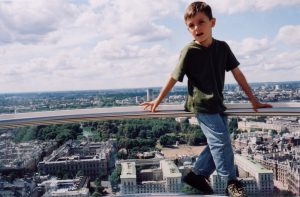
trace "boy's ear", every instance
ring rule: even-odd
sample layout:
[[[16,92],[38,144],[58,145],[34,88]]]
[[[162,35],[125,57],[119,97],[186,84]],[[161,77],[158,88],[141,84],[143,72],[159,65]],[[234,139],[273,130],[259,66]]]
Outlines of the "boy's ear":
[[[212,18],[211,21],[212,27],[214,27],[216,23],[216,18]]]

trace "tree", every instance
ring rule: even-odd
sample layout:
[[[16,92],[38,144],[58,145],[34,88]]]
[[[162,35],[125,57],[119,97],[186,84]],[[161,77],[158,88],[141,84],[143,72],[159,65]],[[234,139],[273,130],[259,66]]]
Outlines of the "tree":
[[[174,145],[176,142],[177,138],[174,136],[166,135],[162,135],[164,136],[161,136],[159,140],[161,145],[163,146],[167,146]]]
[[[56,141],[59,143],[57,144],[62,144],[69,139],[70,139],[70,130],[66,129],[64,129],[60,131],[56,136]]]
[[[194,130],[196,131],[192,131],[194,132],[190,135],[188,143],[190,145],[199,145],[201,143],[206,143],[206,138],[203,133],[203,132],[199,130]]]
[[[128,156],[127,152],[126,152],[122,150],[117,153],[117,158],[120,159],[127,159],[128,157]]]
[[[18,142],[25,142],[30,141],[36,139],[37,129],[37,127],[33,127],[33,126],[31,127],[17,128],[16,137],[15,135],[15,140]]]
[[[141,130],[139,133],[138,137],[143,139],[147,138],[147,131],[145,130]]]
[[[109,180],[110,182],[112,187],[116,187],[120,182],[120,180],[121,170],[122,170],[120,165],[118,165],[114,170],[110,176],[109,175]]]
[[[18,129],[18,131],[15,139],[18,141],[42,140],[46,140],[55,139],[57,140],[59,144],[63,144],[66,141],[70,139],[77,139],[77,136],[82,134],[82,130],[80,126],[80,124],[65,124],[61,125],[50,125],[46,126],[42,125],[34,127],[26,127]]]

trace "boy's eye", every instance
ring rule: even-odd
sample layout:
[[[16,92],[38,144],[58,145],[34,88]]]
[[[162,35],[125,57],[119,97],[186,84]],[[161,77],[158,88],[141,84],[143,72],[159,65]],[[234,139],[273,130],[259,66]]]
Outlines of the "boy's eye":
[[[194,27],[194,24],[188,24],[190,25],[187,27],[192,28]]]

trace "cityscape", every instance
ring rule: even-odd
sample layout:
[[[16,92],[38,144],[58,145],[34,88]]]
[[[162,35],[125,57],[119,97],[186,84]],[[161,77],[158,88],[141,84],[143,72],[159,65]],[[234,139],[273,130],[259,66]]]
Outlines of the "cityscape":
[[[206,139],[199,125],[194,117],[182,117],[172,118],[165,118],[95,121],[54,125],[47,125],[32,126],[9,129],[0,129],[0,196],[117,196],[147,194],[155,193],[160,194],[197,194],[197,190],[185,184],[182,179],[191,169],[199,154],[206,145]],[[300,117],[278,116],[228,116],[228,128],[232,138],[232,144],[235,154],[234,158],[238,176],[243,182],[248,196],[296,196],[300,194]],[[17,93],[0,94],[0,114],[12,114],[16,113],[119,106],[135,106],[155,98],[158,94],[161,88],[157,87],[148,88],[76,91]],[[275,103],[300,103],[300,81],[289,82],[255,83],[250,84],[256,97],[262,102]],[[247,97],[237,84],[225,84],[224,91],[224,97],[225,103],[249,103]],[[176,86],[164,100],[162,104],[184,104],[186,97],[186,86]],[[215,195],[225,195],[226,182],[214,172],[209,179]]]

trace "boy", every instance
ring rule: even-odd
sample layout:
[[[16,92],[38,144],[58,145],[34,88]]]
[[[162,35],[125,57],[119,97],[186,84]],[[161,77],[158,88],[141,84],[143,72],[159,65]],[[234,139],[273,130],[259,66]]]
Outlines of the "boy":
[[[211,194],[213,191],[208,182],[209,177],[215,169],[219,176],[228,181],[226,193],[232,196],[246,196],[242,183],[236,179],[236,175],[234,165],[234,157],[229,134],[227,128],[227,116],[223,113],[226,109],[223,103],[223,90],[225,78],[225,71],[231,71],[234,77],[238,83],[246,93],[255,111],[259,108],[273,107],[271,105],[260,103],[253,94],[243,74],[238,67],[239,63],[230,49],[226,42],[217,40],[212,37],[212,29],[215,25],[216,19],[212,17],[212,12],[210,6],[203,2],[194,2],[187,7],[184,17],[188,30],[192,35],[194,40],[185,47],[181,52],[179,61],[171,76],[157,98],[150,102],[145,102],[141,104],[146,108],[150,107],[151,112],[155,112],[159,104],[172,88],[178,80],[181,83],[185,74],[188,78],[188,94],[185,109],[189,111],[194,112],[207,139],[208,145],[199,156],[191,172],[183,178],[183,181],[199,190],[205,194]]]

